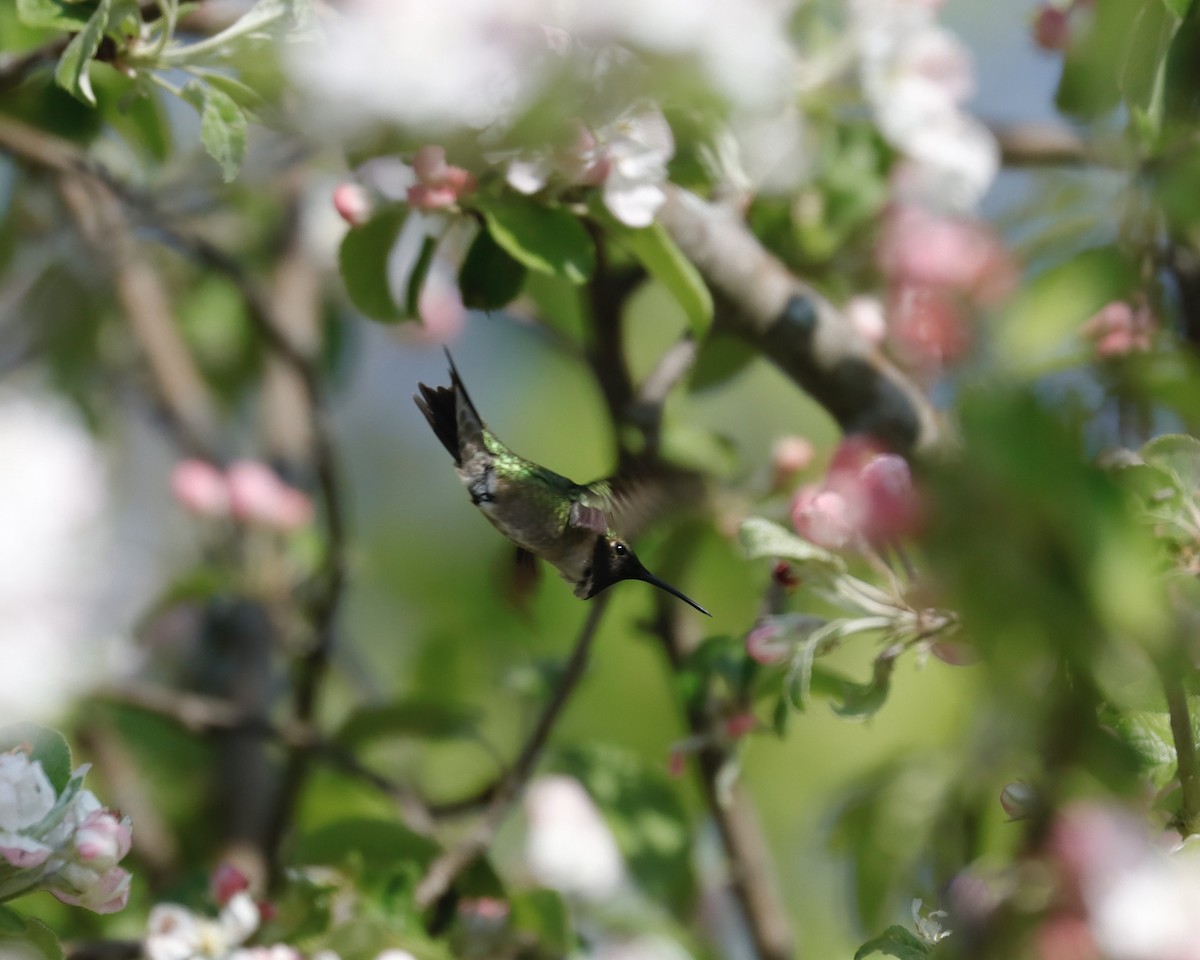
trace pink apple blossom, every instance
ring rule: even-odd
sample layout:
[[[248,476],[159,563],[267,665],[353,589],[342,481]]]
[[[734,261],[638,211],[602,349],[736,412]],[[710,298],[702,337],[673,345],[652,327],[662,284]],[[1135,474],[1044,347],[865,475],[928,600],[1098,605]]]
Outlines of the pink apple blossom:
[[[1126,301],[1114,301],[1107,304],[1084,324],[1081,329],[1083,336],[1092,341],[1095,355],[1098,359],[1109,359],[1139,352],[1147,352],[1151,349],[1156,325],[1155,317],[1144,302],[1135,306]]]
[[[460,197],[474,191],[476,185],[475,178],[466,169],[447,164],[444,147],[436,145],[426,145],[417,150],[413,157],[412,170],[418,182],[407,189],[407,201],[411,207],[424,211],[430,211],[448,208],[457,204]]]
[[[113,866],[100,874],[69,864],[50,880],[54,885],[66,881],[65,887],[51,886],[50,891],[57,899],[66,904],[83,907],[99,914],[109,914],[122,910],[128,902],[132,880],[130,873],[121,867]]]
[[[98,810],[89,814],[77,827],[74,838],[76,853],[80,861],[95,870],[103,872],[116,865],[130,850],[132,841],[131,826],[128,818],[121,819],[108,810]]]
[[[213,870],[210,880],[210,887],[213,898],[218,905],[223,906],[229,902],[233,896],[247,890],[250,886],[248,878],[241,870],[227,862],[222,862]]]
[[[172,472],[170,481],[173,494],[178,503],[191,513],[201,517],[218,518],[228,516],[230,507],[230,493],[226,478],[222,471],[208,462],[196,459],[188,459],[178,463]]]
[[[335,209],[345,222],[352,227],[360,226],[371,217],[375,205],[370,191],[363,185],[356,183],[342,183],[333,190],[332,201]]]
[[[792,483],[798,474],[810,466],[815,456],[815,450],[811,441],[799,436],[785,436],[776,441],[772,450],[772,489],[777,490],[784,490]]]
[[[812,483],[800,489],[792,501],[791,517],[794,528],[802,537],[819,546],[834,550],[842,549],[850,543],[856,533],[855,520],[851,506],[839,491],[825,489]]]
[[[311,499],[304,493],[286,484],[267,465],[254,461],[237,461],[230,465],[227,474],[231,509],[235,518],[243,522],[281,531],[292,531],[307,525],[312,520],[313,510]]]
[[[850,298],[843,307],[843,313],[847,322],[861,337],[869,343],[876,346],[883,342],[887,331],[883,305],[877,297],[866,295],[857,295]]]

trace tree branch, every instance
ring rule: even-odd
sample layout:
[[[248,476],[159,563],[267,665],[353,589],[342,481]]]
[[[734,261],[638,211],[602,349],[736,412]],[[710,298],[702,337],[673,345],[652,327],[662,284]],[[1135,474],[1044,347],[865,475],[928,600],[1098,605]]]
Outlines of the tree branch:
[[[702,706],[688,704],[684,713],[691,735],[705,744],[695,755],[696,769],[708,810],[718,829],[730,869],[730,882],[760,960],[791,960],[794,947],[791,927],[776,881],[770,853],[752,804],[738,782],[724,795],[719,787],[720,775],[731,757],[712,721]],[[679,627],[678,610],[668,600],[657,600],[658,609],[654,629],[674,673],[680,672],[690,649]]]
[[[1163,687],[1167,702],[1171,729],[1177,756],[1177,770],[1181,788],[1182,799],[1177,819],[1182,835],[1189,836],[1200,831],[1200,772],[1197,761],[1197,750],[1191,720],[1187,696],[1182,677],[1179,673],[1163,670],[1161,674]]]
[[[584,674],[589,660],[591,647],[610,599],[610,594],[604,593],[589,602],[590,609],[561,676],[512,766],[498,785],[479,820],[461,842],[435,859],[416,888],[415,901],[419,909],[428,909],[447,892],[459,875],[487,850],[505,818],[519,798],[542,756],[552,731]]]
[[[1075,167],[1097,162],[1098,158],[1081,136],[1065,125],[1054,123],[1014,123],[1010,124],[992,124],[989,129],[999,144],[1003,166],[1011,168],[1050,167]]]
[[[815,290],[796,277],[764,247],[736,214],[677,187],[668,187],[668,199],[660,213],[661,222],[713,291],[728,330],[754,345],[828,410],[847,434],[869,434],[905,453],[931,446],[938,438],[937,419],[924,393],[853,329],[842,314]]]

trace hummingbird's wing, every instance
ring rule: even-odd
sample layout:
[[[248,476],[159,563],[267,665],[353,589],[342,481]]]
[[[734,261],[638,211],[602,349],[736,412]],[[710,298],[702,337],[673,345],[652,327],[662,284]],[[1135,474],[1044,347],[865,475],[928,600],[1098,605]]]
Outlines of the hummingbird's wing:
[[[662,465],[642,468],[634,467],[619,475],[588,484],[581,498],[581,516],[584,510],[601,511],[607,528],[628,539],[635,539],[668,514],[699,499],[703,492],[703,483],[697,473]],[[588,513],[589,527],[598,522],[592,514]]]

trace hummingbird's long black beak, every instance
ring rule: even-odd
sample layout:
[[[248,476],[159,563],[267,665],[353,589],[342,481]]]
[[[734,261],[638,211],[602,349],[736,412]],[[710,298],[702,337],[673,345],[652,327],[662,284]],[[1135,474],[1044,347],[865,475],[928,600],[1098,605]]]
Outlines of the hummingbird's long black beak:
[[[685,602],[706,616],[712,616],[706,609],[684,594],[672,585],[656,577],[642,566],[632,577],[649,583]]]

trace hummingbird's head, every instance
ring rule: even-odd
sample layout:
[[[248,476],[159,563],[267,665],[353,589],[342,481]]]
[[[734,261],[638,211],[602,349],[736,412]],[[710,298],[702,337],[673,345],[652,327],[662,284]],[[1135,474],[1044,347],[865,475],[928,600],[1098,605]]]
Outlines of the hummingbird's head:
[[[576,595],[584,599],[590,599],[617,582],[632,579],[645,581],[677,597],[706,615],[711,615],[702,607],[674,587],[650,573],[642,564],[630,546],[618,537],[605,535],[597,537],[590,561],[583,571],[583,577],[576,589]]]

